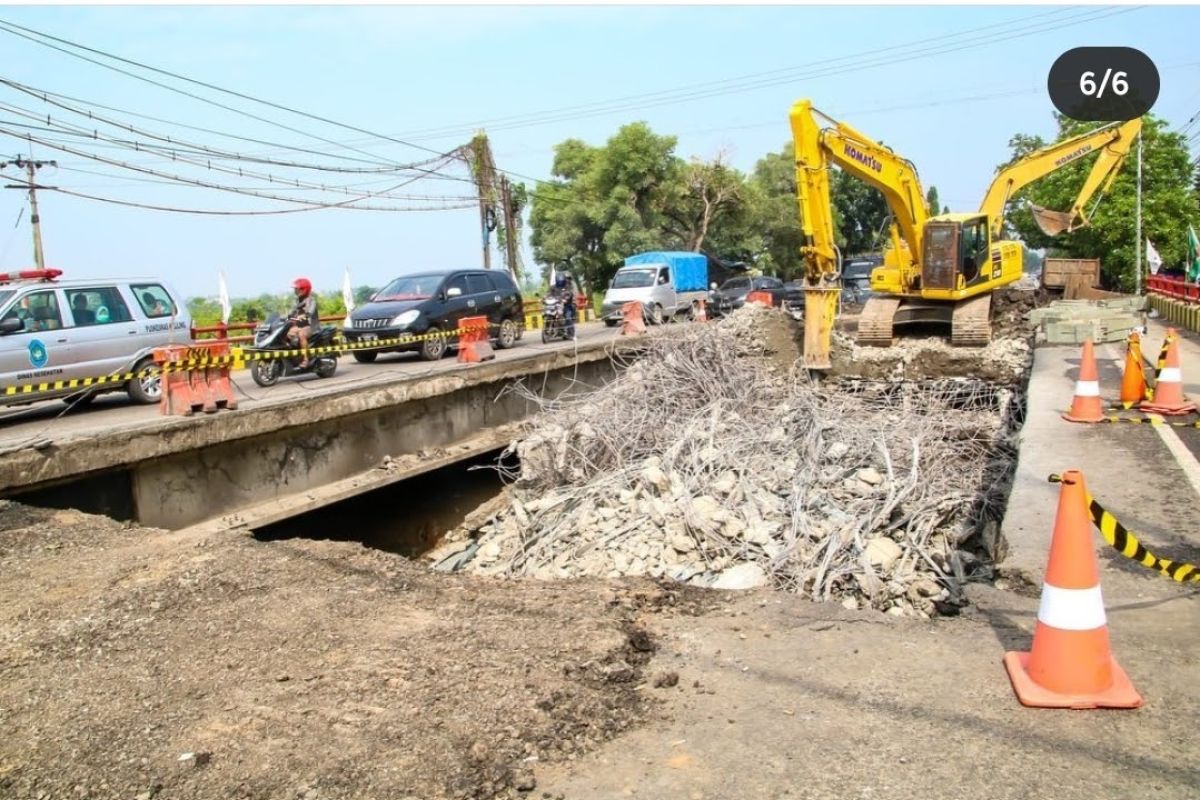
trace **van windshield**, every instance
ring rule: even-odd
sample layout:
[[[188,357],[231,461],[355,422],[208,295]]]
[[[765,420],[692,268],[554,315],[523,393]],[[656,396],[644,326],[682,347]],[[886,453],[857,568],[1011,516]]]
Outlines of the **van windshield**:
[[[431,297],[436,291],[444,276],[440,275],[426,275],[402,277],[394,280],[373,297],[374,302],[422,300]]]
[[[611,288],[617,289],[646,287],[653,285],[657,271],[656,269],[639,269],[635,270],[622,270],[618,271],[613,281]]]

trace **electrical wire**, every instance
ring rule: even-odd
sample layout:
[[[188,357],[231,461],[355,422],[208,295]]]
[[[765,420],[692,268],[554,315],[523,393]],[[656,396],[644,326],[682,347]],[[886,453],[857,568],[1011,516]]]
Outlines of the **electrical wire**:
[[[34,37],[39,37],[159,74],[313,120],[428,152],[438,154],[436,150],[323,117],[185,76],[48,34],[5,20],[0,20],[0,30],[74,57],[218,107],[336,146],[341,144],[307,132],[295,129],[275,121],[262,118],[245,111],[220,104],[212,100],[127,71],[51,44]],[[377,156],[355,148],[348,148],[368,155]]]

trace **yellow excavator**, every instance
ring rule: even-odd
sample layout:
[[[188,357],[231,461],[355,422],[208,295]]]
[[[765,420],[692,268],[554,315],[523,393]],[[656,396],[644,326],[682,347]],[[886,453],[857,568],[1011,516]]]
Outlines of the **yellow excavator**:
[[[1098,150],[1099,155],[1077,199],[1068,213],[1033,208],[1036,221],[1050,236],[1088,223],[1084,207],[1097,190],[1110,187],[1142,125],[1140,119],[1107,125],[1025,155],[998,171],[977,213],[930,214],[914,164],[845,123],[833,119],[815,109],[809,99],[794,103],[789,116],[795,147],[797,196],[804,243],[800,250],[805,262],[805,363],[809,369],[827,369],[842,257],[835,243],[829,171],[833,164],[879,190],[890,208],[889,242],[884,251],[884,264],[871,272],[872,293],[860,317],[857,341],[862,346],[891,346],[894,326],[918,323],[950,324],[952,344],[978,347],[989,342],[991,295],[997,289],[1022,277],[1023,247],[1019,241],[1001,241],[1004,207],[1013,194],[1028,184]]]

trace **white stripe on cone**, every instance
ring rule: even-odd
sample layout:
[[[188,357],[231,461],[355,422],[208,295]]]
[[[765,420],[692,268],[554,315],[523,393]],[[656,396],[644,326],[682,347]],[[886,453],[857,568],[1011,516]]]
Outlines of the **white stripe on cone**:
[[[1075,395],[1081,397],[1098,397],[1100,393],[1098,381],[1082,381],[1077,381]]]
[[[1165,367],[1159,375],[1159,382],[1176,383],[1181,383],[1182,379],[1180,367]]]
[[[1044,584],[1038,614],[1039,621],[1048,626],[1061,630],[1081,631],[1099,628],[1106,624],[1106,618],[1100,585],[1086,589],[1066,589]]]

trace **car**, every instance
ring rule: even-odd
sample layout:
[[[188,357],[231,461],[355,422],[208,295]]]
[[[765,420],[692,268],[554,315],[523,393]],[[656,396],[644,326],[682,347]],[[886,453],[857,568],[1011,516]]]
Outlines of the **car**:
[[[723,316],[745,305],[749,292],[764,292],[771,295],[772,307],[782,307],[786,292],[783,282],[777,278],[766,276],[757,277],[736,277],[728,279],[719,287],[709,292],[707,303],[709,315],[716,317]]]
[[[0,275],[0,386],[10,386],[144,371],[154,365],[153,349],[167,345],[189,343],[190,318],[180,295],[160,278],[60,279],[61,270],[30,270]],[[154,374],[123,383],[104,384],[81,394],[78,388],[38,393],[37,399],[63,397],[74,403],[88,402],[99,393],[124,390],[135,403],[157,403],[161,397],[161,376]],[[5,395],[0,402],[6,405],[31,402],[28,394]]]
[[[882,257],[875,255],[865,255],[848,258],[842,265],[842,299],[844,303],[857,304],[863,304],[870,293],[870,279],[872,271],[883,264]]]
[[[409,336],[456,330],[464,317],[486,316],[496,345],[500,349],[512,348],[522,336],[524,329],[524,309],[521,293],[512,278],[502,270],[454,269],[419,272],[397,277],[373,296],[367,304],[354,309],[344,324],[342,334],[347,343],[354,345]],[[352,350],[353,356],[359,363],[371,363],[383,352],[417,351],[424,360],[438,361],[455,342],[446,337],[431,337],[379,348]]]

